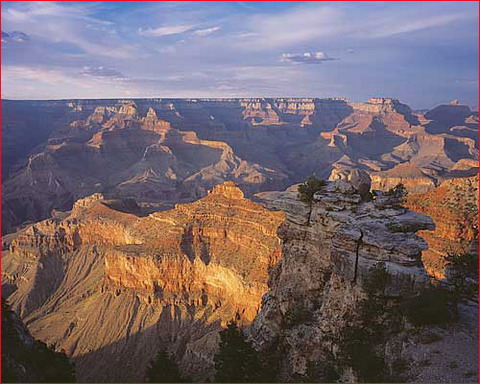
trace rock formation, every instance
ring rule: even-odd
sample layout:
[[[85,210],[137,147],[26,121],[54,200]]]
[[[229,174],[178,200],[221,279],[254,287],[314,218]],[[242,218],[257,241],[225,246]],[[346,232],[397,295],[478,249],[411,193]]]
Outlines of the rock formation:
[[[30,226],[14,235],[9,241],[9,249],[3,256],[3,287],[13,308],[24,320],[34,336],[66,352],[76,364],[77,376],[80,381],[142,381],[148,363],[160,349],[166,348],[175,355],[184,371],[201,381],[211,377],[214,352],[217,344],[218,330],[232,319],[238,319],[242,325],[250,324],[258,312],[262,296],[267,289],[268,269],[277,263],[281,253],[277,230],[284,217],[282,212],[272,212],[244,198],[242,191],[230,181],[214,187],[205,198],[190,204],[178,204],[173,210],[158,212],[142,217],[126,212],[131,204],[121,211],[122,202],[109,200],[98,194],[77,201],[69,215],[63,219],[49,219]]]
[[[334,170],[330,181],[315,195],[312,205],[300,202],[294,186],[285,192],[264,192],[257,195],[270,210],[245,198],[243,193],[232,181],[217,185],[203,198],[193,203],[177,204],[174,209],[138,216],[138,207],[129,200],[112,200],[99,193],[77,200],[71,212],[31,225],[4,239],[3,272],[3,290],[12,306],[21,316],[34,336],[65,351],[75,361],[78,379],[82,381],[121,381],[142,380],[147,363],[161,347],[173,353],[184,372],[201,381],[212,378],[213,356],[218,344],[218,332],[229,320],[236,318],[247,330],[257,349],[277,359],[279,381],[320,381],[328,378],[322,367],[331,366],[344,382],[359,379],[352,367],[336,357],[340,352],[343,331],[354,323],[374,268],[382,262],[389,277],[383,293],[390,304],[426,286],[430,280],[422,264],[421,256],[427,245],[416,233],[434,230],[432,219],[401,206],[396,198],[385,196],[368,199],[365,191],[370,191],[370,178],[364,171]],[[402,340],[392,331],[377,341],[390,365],[403,355]]]
[[[295,191],[258,193],[269,208],[285,210],[287,221],[279,228],[279,235],[282,241],[282,259],[272,268],[267,295],[263,297],[262,308],[251,327],[251,336],[258,348],[279,358],[280,380],[288,382],[308,380],[312,381],[327,380],[323,373],[312,371],[313,366],[332,364],[338,351],[341,334],[356,311],[359,303],[365,295],[364,285],[369,277],[373,266],[382,261],[391,278],[385,289],[385,295],[394,298],[422,288],[429,280],[421,262],[421,253],[426,247],[425,242],[414,233],[420,230],[433,229],[433,222],[427,217],[401,207],[396,200],[385,197],[368,202],[363,201],[358,189],[363,189],[365,182],[357,183],[359,179],[368,180],[368,174],[343,175],[346,177],[328,183],[322,190],[316,193],[311,207],[299,201]],[[343,381],[351,381],[357,378],[346,366],[335,366]]]
[[[472,245],[474,248],[478,240],[478,175],[474,177],[446,180],[439,186],[425,193],[407,195],[406,206],[413,210],[430,216],[436,224],[435,230],[422,230],[419,234],[428,242],[428,249],[423,252],[422,259],[428,273],[437,278],[445,278],[445,257],[448,253],[459,254],[472,251]]]
[[[442,105],[425,114],[415,112],[397,100],[388,98],[374,98],[365,103],[350,103],[342,99],[280,98],[255,98],[251,99],[162,99],[39,101],[7,101],[4,105],[3,133],[4,153],[3,233],[13,232],[19,225],[49,217],[52,209],[70,210],[74,201],[97,192],[103,193],[109,198],[135,198],[146,211],[171,207],[177,202],[188,202],[202,197],[213,186],[229,179],[239,184],[248,196],[264,190],[280,190],[304,180],[311,175],[327,179],[333,169],[361,169],[369,172],[375,189],[388,189],[401,182],[412,192],[422,192],[433,188],[446,178],[464,177],[476,174],[478,114],[461,105]]]

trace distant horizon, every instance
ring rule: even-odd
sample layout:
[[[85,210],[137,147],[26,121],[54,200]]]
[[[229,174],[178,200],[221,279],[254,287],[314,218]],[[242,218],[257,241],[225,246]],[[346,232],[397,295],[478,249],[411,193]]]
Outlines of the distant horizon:
[[[393,95],[407,104],[423,110],[455,98],[468,105],[478,105],[478,2],[401,2],[327,2],[296,1],[292,2],[132,2],[85,2],[24,1],[20,2],[2,2],[2,98],[18,100],[120,98],[156,98],[159,93],[185,98],[244,98],[254,94],[266,97],[288,93],[296,97],[345,97],[350,100],[367,100],[369,95]]]
[[[472,111],[478,111],[478,105],[473,105],[454,99],[436,104],[429,107],[419,108],[401,100],[395,97],[383,96],[374,96],[370,97],[365,100],[351,100],[345,97],[329,97],[293,96],[267,96],[269,97],[259,96],[231,97],[225,96],[223,97],[104,97],[106,98],[98,97],[63,98],[49,99],[25,99],[3,98],[0,99],[2,101],[17,102],[38,102],[81,101],[94,100],[99,101],[103,100],[108,101],[123,100],[127,101],[146,100],[197,100],[201,101],[214,100],[231,100],[254,99],[299,99],[328,100],[344,100],[348,103],[367,103],[371,99],[379,98],[396,100],[410,107],[413,111],[424,110],[430,110],[441,105],[449,105],[454,101],[458,101],[458,105],[469,107]]]

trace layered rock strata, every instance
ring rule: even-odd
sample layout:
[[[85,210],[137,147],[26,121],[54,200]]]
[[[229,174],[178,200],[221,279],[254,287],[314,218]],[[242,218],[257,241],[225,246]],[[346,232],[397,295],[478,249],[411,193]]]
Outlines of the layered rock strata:
[[[460,254],[468,252],[477,253],[478,229],[478,176],[473,177],[447,180],[429,192],[418,194],[408,194],[406,202],[406,206],[411,209],[430,216],[434,221],[436,226],[435,230],[422,230],[419,234],[428,242],[428,249],[423,252],[422,259],[428,273],[437,278],[441,279],[445,277],[445,257],[449,254]]]
[[[78,201],[68,217],[61,219],[50,219],[30,226],[15,235],[3,257],[3,285],[13,309],[20,314],[35,337],[66,352],[76,364],[77,376],[81,381],[143,381],[146,367],[159,349],[166,348],[176,356],[184,372],[199,380],[209,379],[212,373],[213,355],[217,345],[218,332],[229,320],[236,319],[243,325],[249,324],[256,315],[267,286],[268,270],[278,262],[281,253],[277,230],[284,217],[282,212],[272,212],[244,198],[242,191],[230,181],[214,188],[206,197],[192,204],[178,204],[175,209],[156,213],[143,217],[117,210],[123,203],[104,199],[100,193]]]
[[[247,99],[147,99],[123,100],[11,101],[5,101],[2,125],[4,149],[3,218],[3,233],[14,232],[20,225],[50,217],[52,209],[70,210],[74,201],[99,191],[109,198],[135,198],[148,213],[160,207],[166,209],[178,202],[195,201],[215,185],[230,179],[242,187],[248,196],[261,191],[283,189],[314,174],[318,177],[327,178],[333,169],[361,169],[369,172],[375,189],[388,189],[401,182],[412,192],[423,192],[435,187],[444,179],[471,176],[478,172],[477,159],[478,113],[458,104],[440,106],[424,114],[413,111],[406,105],[392,98],[375,98],[363,103],[351,103],[344,99],[280,98],[251,98]]]

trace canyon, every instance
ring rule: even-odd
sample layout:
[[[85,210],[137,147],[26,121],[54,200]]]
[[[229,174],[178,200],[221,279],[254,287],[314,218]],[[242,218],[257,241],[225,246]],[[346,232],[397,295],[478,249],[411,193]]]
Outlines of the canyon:
[[[134,198],[145,211],[172,208],[175,203],[193,201],[205,195],[214,185],[230,180],[238,184],[250,199],[257,192],[284,189],[290,185],[304,181],[310,175],[326,179],[334,169],[363,169],[371,176],[373,188],[386,190],[401,182],[412,192],[425,192],[437,186],[445,179],[474,176],[478,169],[477,158],[478,113],[455,103],[440,106],[425,113],[416,112],[398,100],[386,98],[374,98],[365,103],[352,103],[342,99],[278,99],[177,99],[4,101],[3,136],[3,233],[13,232],[20,226],[50,217],[53,210],[70,210],[76,200],[95,193],[102,193],[108,198]]]
[[[444,181],[437,187],[427,192],[407,195],[406,206],[413,210],[430,216],[436,224],[435,230],[418,232],[428,243],[428,250],[423,252],[422,259],[426,269],[429,274],[439,279],[445,278],[445,256],[449,254],[456,255],[467,253],[478,254],[478,175],[473,177],[452,179]]]
[[[3,256],[3,283],[10,286],[12,292],[8,299],[12,309],[23,318],[33,336],[66,352],[76,364],[77,378],[82,381],[122,381],[143,380],[147,363],[162,345],[181,358],[184,370],[200,378],[211,372],[219,329],[232,319],[237,319],[241,325],[250,323],[258,312],[262,296],[267,287],[268,269],[277,262],[281,254],[280,243],[275,231],[283,220],[283,213],[270,211],[245,199],[240,189],[230,182],[215,187],[205,198],[194,203],[177,205],[175,209],[141,217],[111,208],[126,205],[121,201],[105,200],[102,195],[96,194],[76,202],[71,212],[63,219],[48,219],[19,232],[10,240],[9,249]]]
[[[148,361],[163,346],[176,355],[183,371],[197,380],[211,379],[214,353],[218,342],[218,331],[233,318],[245,327],[250,326],[252,339],[264,350],[281,343],[288,347],[281,377],[288,380],[305,376],[309,361],[322,361],[331,343],[325,342],[341,332],[347,319],[365,295],[364,285],[374,266],[381,261],[392,278],[385,291],[389,296],[398,297],[417,291],[428,284],[429,279],[422,265],[421,254],[427,244],[414,232],[435,228],[430,218],[398,206],[393,198],[367,202],[364,198],[370,187],[368,174],[353,171],[343,178],[328,182],[311,206],[298,200],[296,192],[265,192],[259,196],[271,210],[244,198],[242,191],[233,182],[226,182],[215,187],[203,198],[193,203],[179,204],[173,209],[139,217],[131,201],[109,200],[99,193],[80,200],[61,218],[49,219],[27,227],[6,239],[8,248],[3,257],[3,281],[10,305],[24,320],[33,336],[66,352],[76,364],[77,376],[81,381],[111,381],[142,380]],[[308,332],[299,334],[297,326],[305,328],[304,324],[287,324],[300,308],[310,316]]]
[[[32,336],[64,352],[74,361],[79,381],[123,382],[144,380],[147,364],[161,348],[173,354],[183,373],[197,381],[214,380],[214,355],[218,348],[218,332],[235,319],[258,351],[274,358],[279,381],[323,381],[331,379],[327,367],[343,382],[362,379],[353,365],[342,359],[342,335],[360,321],[359,312],[369,293],[369,284],[377,268],[382,267],[389,279],[381,293],[386,301],[386,314],[401,302],[430,286],[432,278],[443,279],[446,253],[476,252],[478,203],[478,113],[453,102],[421,113],[392,98],[374,98],[365,103],[352,103],[342,99],[156,99],[108,100],[5,101],[3,127],[2,292]],[[399,360],[415,361],[409,346],[417,346],[405,323],[394,320],[392,329],[378,338],[377,350],[391,375]],[[297,186],[312,174],[326,182],[308,204],[299,200]],[[409,192],[404,202],[387,191],[401,182]]]

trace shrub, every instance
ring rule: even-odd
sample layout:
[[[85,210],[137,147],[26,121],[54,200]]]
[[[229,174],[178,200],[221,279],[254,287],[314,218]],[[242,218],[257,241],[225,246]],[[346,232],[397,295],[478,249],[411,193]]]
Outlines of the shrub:
[[[31,381],[48,383],[57,382],[75,382],[75,371],[73,363],[71,363],[65,353],[55,351],[53,347],[32,338],[20,320],[9,307],[4,299],[2,301],[2,382],[33,382]]]
[[[446,258],[446,267],[447,283],[449,287],[450,295],[450,300],[453,307],[454,314],[457,315],[458,305],[463,299],[474,299],[478,293],[478,254],[464,253],[462,254],[449,254]]]
[[[386,196],[390,196],[402,199],[406,197],[408,193],[405,187],[402,183],[398,183],[394,188],[391,188],[386,192],[385,193]]]
[[[406,301],[403,305],[404,312],[408,319],[411,323],[418,326],[439,324],[444,323],[450,320],[448,293],[446,290],[432,287],[421,292],[416,296],[411,299]]]
[[[311,322],[313,319],[313,311],[307,308],[301,303],[296,303],[287,309],[284,317],[285,325],[286,329],[292,328],[298,325]]]
[[[313,199],[314,194],[320,190],[326,185],[326,182],[318,179],[311,175],[303,184],[299,185],[298,190],[298,197],[302,202],[311,203]]]
[[[219,351],[214,357],[216,373],[215,378],[216,382],[228,382],[232,383],[253,382],[267,382],[272,381],[269,379],[270,373],[268,368],[262,361],[258,353],[246,338],[235,322],[231,320],[226,328],[220,331],[220,340]]]
[[[468,253],[459,254],[449,253],[445,259],[447,263],[447,267],[451,269],[453,273],[461,275],[466,278],[478,278],[478,268],[479,264],[478,259],[478,254]]]
[[[153,383],[180,383],[185,382],[180,373],[178,366],[175,361],[172,355],[163,350],[156,355],[155,359],[151,361],[147,369],[146,378],[146,382]]]
[[[387,271],[383,262],[379,262],[371,268],[367,279],[364,284],[364,288],[367,297],[360,302],[356,311],[357,315],[348,320],[348,325],[343,329],[341,343],[340,358],[343,359],[345,364],[351,366],[361,382],[384,382],[388,378],[386,365],[383,356],[377,352],[377,348],[382,342],[384,335],[387,331],[387,326],[384,320],[387,304],[387,299],[384,294],[385,289],[391,277]]]

